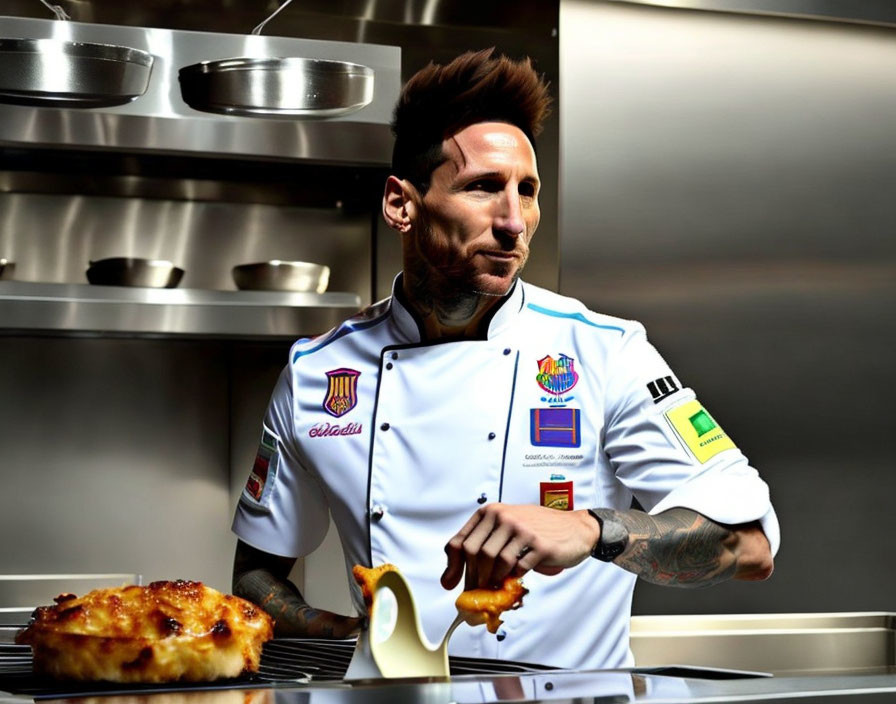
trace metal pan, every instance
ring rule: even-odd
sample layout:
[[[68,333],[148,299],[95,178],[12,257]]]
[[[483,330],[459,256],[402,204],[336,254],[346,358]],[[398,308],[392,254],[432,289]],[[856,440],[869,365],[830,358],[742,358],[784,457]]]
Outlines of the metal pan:
[[[53,39],[26,39],[0,38],[0,101],[30,105],[85,108],[118,105],[130,102],[144,94],[148,85],[154,56],[147,52],[124,46],[66,41]]]
[[[324,293],[328,287],[330,271],[329,267],[309,262],[272,260],[267,262],[244,264],[233,267],[232,275],[237,288],[244,290],[288,291]]]
[[[295,116],[330,117],[348,114],[361,109],[373,100],[374,72],[371,68],[355,63],[294,57],[279,58],[235,58],[203,62],[179,69],[180,91],[185,102],[196,110],[242,116],[273,117]]]
[[[184,270],[175,266],[172,262],[165,260],[157,260],[137,258],[115,257],[90,262],[86,275],[89,282],[96,285],[126,286],[160,288],[176,288],[184,274]]]

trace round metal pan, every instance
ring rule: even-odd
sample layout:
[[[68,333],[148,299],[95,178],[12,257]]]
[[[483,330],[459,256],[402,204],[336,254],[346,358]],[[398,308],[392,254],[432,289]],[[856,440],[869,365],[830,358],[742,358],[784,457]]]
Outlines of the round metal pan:
[[[148,86],[153,60],[152,53],[124,46],[45,39],[22,39],[0,38],[0,101],[21,104],[60,107],[79,107],[86,108],[125,104],[144,94]]]
[[[184,270],[176,267],[171,261],[123,257],[113,257],[90,262],[86,275],[89,282],[95,285],[126,286],[160,288],[175,288],[180,282],[184,274]]]
[[[243,290],[287,291],[325,293],[329,282],[330,270],[327,266],[308,262],[296,261],[270,260],[272,261],[237,265],[232,270],[232,275],[237,288]]]
[[[262,117],[306,116],[313,117],[332,117],[351,113],[368,105],[373,100],[374,72],[370,67],[347,62],[290,57],[280,58],[235,58],[197,63],[180,69],[179,76],[182,98],[194,109],[207,112]]]

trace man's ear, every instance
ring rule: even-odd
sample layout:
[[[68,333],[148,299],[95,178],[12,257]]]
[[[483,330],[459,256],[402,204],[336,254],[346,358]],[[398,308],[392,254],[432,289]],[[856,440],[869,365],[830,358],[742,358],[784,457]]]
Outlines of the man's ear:
[[[410,183],[391,174],[386,181],[383,199],[383,216],[388,225],[400,233],[405,233],[410,230],[415,212],[415,207],[412,191],[413,187]]]

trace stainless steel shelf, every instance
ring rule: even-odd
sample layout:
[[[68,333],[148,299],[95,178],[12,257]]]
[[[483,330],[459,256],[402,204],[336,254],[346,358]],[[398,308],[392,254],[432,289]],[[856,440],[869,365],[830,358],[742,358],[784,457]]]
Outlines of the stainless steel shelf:
[[[0,16],[3,37],[58,40],[126,46],[153,54],[154,60],[146,93],[123,105],[92,107],[39,107],[0,103],[0,145],[118,151],[158,154],[180,154],[285,161],[322,162],[345,165],[387,166],[391,159],[391,112],[400,91],[401,48],[354,42],[324,41],[284,37],[226,34]],[[373,102],[355,113],[333,117],[243,117],[196,111],[183,100],[179,86],[178,69],[198,63],[233,58],[298,57],[359,63],[375,71]]]
[[[189,289],[163,289],[0,281],[0,333],[37,331],[70,334],[84,333],[135,336],[189,336],[257,338],[294,337],[324,332],[358,309],[361,303],[359,296],[353,293],[329,292],[323,294],[250,291],[220,291]]]

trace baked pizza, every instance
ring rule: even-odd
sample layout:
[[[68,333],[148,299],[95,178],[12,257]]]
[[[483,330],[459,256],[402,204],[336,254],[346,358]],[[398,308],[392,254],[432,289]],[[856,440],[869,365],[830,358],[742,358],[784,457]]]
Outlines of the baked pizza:
[[[469,625],[473,626],[485,623],[490,633],[496,633],[499,626],[504,622],[499,618],[503,612],[522,606],[522,598],[529,592],[523,585],[520,579],[508,576],[504,581],[501,587],[497,589],[473,589],[462,592],[456,600],[455,604],[459,613]]]
[[[38,607],[32,615],[32,622],[16,636],[15,643],[31,645],[35,673],[59,678],[92,681],[155,683],[182,681],[209,681],[258,671],[263,643],[273,636],[273,619],[253,604],[236,596],[221,593],[198,581],[155,581],[149,585],[96,589],[81,597],[65,593],[55,598],[55,605]]]

